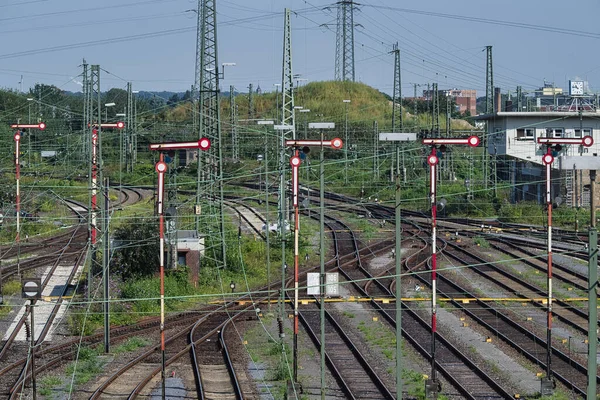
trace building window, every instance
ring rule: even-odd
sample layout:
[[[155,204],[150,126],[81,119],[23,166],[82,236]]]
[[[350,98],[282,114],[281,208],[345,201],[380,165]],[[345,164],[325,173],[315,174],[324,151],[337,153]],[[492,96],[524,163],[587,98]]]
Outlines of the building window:
[[[546,137],[560,138],[564,137],[564,129],[562,128],[546,128]]]
[[[533,141],[535,137],[535,129],[533,128],[518,128],[517,131],[517,140],[526,140]]]
[[[583,130],[579,129],[574,129],[574,137],[581,138],[581,137],[585,136],[591,136],[591,129],[589,128],[583,128]],[[583,132],[583,136],[582,135],[582,130]]]

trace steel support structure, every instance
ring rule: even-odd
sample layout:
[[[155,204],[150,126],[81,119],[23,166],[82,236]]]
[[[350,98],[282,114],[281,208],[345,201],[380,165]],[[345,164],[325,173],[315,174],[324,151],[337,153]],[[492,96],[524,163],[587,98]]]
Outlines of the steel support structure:
[[[337,17],[336,42],[335,77],[335,81],[355,81],[354,43],[354,24],[353,13],[355,4],[353,0],[341,0],[336,3],[338,8]]]
[[[599,284],[598,279],[598,233],[596,227],[596,204],[594,196],[596,181],[596,170],[590,170],[590,226],[588,236],[588,300],[588,343],[587,366],[587,399],[593,399],[597,394],[597,383],[596,379],[598,342],[597,335],[598,309],[597,304],[598,293],[597,289]]]
[[[233,161],[239,161],[240,157],[239,154],[238,131],[237,133],[238,118],[236,101],[234,91],[235,93],[235,87],[232,85],[230,85],[230,96],[229,100],[230,110],[230,129],[231,135],[232,157]]]
[[[125,121],[126,129],[123,136],[123,140],[125,152],[125,161],[126,169],[125,167],[127,173],[132,173],[134,168],[133,157],[133,141],[135,125],[134,120],[135,116],[133,96],[132,83],[127,81],[127,103]]]
[[[493,76],[492,47],[493,46],[486,46],[486,94],[485,113],[489,115],[495,113],[494,85]],[[489,129],[483,140],[483,149],[482,156],[484,188],[487,190],[490,183],[490,175],[488,145],[491,133]]]
[[[195,87],[199,90],[198,97],[199,117],[198,128],[198,139],[208,138],[211,143],[211,151],[202,153],[198,152],[197,186],[196,199],[196,209],[201,210],[201,198],[206,198],[209,205],[209,211],[196,214],[195,229],[200,234],[201,226],[201,219],[205,221],[206,232],[212,243],[207,253],[212,255],[214,262],[223,268],[227,266],[223,193],[223,146],[221,132],[219,97],[220,90],[219,83],[221,73],[219,68],[217,42],[216,0],[198,0],[198,22],[196,64],[196,82]]]
[[[255,113],[253,96],[254,94],[253,90],[253,85],[251,82],[248,87],[248,115],[247,117],[249,121],[253,121]]]
[[[437,174],[437,166],[440,160],[439,153],[445,151],[445,146],[452,145],[468,145],[472,147],[477,147],[481,140],[476,136],[471,136],[467,138],[427,138],[422,140],[423,145],[431,145],[431,152],[427,158],[430,172],[430,193],[431,215],[431,288],[432,292],[431,299],[431,374],[429,378],[426,382],[426,398],[436,398],[440,390],[441,386],[440,382],[437,378],[436,360],[435,356],[437,327],[437,239],[437,194],[436,190]]]
[[[399,118],[399,127],[400,131],[403,131],[403,121],[402,102],[401,79],[401,75],[400,52],[398,42],[396,42],[393,47],[392,53],[394,54],[394,78],[393,82],[392,111],[392,128],[391,132],[397,132],[397,123]],[[416,103],[416,96],[415,101]]]
[[[279,131],[279,185],[278,208],[278,229],[281,239],[281,269],[282,279],[280,316],[283,320],[285,304],[286,242],[286,228],[288,225],[288,204],[286,196],[286,165],[288,160],[286,160],[285,143],[286,139],[296,139],[295,124],[294,91],[293,80],[292,57],[291,24],[291,10],[286,8],[284,15],[283,53],[282,57],[281,110],[281,125],[275,125],[275,129]],[[284,343],[282,337],[282,351],[284,351]]]

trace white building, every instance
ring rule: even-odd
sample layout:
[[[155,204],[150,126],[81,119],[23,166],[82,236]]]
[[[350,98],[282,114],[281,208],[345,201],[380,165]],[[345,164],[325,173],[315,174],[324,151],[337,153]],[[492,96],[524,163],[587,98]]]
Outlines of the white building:
[[[512,189],[511,198],[513,202],[524,200],[535,200],[543,203],[545,188],[545,168],[542,164],[542,156],[546,151],[546,147],[537,143],[537,138],[550,136],[556,138],[579,138],[585,136],[593,136],[594,144],[588,148],[578,145],[563,145],[562,151],[555,153],[555,160],[552,165],[553,197],[561,196],[564,203],[569,206],[589,206],[589,172],[579,170],[582,166],[586,168],[600,169],[600,111],[586,105],[582,111],[516,112],[495,112],[494,114],[480,115],[475,119],[487,122],[487,152],[498,163],[495,169],[498,179],[510,182]]]

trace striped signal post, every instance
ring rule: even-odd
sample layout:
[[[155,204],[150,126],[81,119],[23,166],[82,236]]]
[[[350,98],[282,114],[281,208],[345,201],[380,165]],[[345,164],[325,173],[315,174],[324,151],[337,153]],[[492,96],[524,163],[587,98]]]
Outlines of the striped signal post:
[[[321,302],[320,306],[321,310],[321,397],[324,398],[325,383],[324,380],[324,357],[325,352],[324,343],[324,277],[325,273],[324,268],[324,256],[325,252],[324,245],[324,199],[323,195],[324,177],[324,160],[323,153],[324,147],[330,147],[337,150],[343,148],[343,141],[339,138],[335,138],[331,140],[323,140],[323,129],[332,129],[335,127],[334,123],[311,123],[308,127],[321,130],[321,140],[286,140],[285,146],[294,148],[294,154],[289,161],[292,168],[292,203],[294,211],[294,324],[293,329],[294,333],[293,340],[293,376],[294,384],[298,383],[298,340],[299,318],[298,309],[299,295],[298,291],[299,267],[299,203],[298,199],[299,189],[299,168],[301,164],[301,159],[299,155],[299,149],[302,148],[304,153],[308,153],[311,147],[321,147],[321,170],[320,174],[321,188],[320,192],[321,212],[320,220],[321,242],[321,265],[320,290]]]
[[[473,147],[477,147],[481,141],[478,136],[471,136],[467,138],[426,138],[422,140],[423,145],[431,145],[431,152],[427,159],[430,171],[430,191],[431,213],[431,234],[432,238],[431,267],[431,279],[432,291],[431,310],[432,314],[431,325],[432,334],[431,339],[431,376],[426,382],[426,398],[436,398],[441,388],[440,382],[437,379],[436,375],[435,352],[437,325],[437,301],[436,297],[437,263],[436,234],[436,221],[437,215],[436,192],[437,166],[439,162],[440,155],[438,153],[444,151],[446,145],[467,145]]]
[[[98,136],[102,129],[123,129],[126,125],[122,122],[115,123],[110,123],[92,124],[92,135],[91,140],[92,144],[91,159],[91,197],[90,220],[90,226],[89,231],[92,247],[95,249],[97,242],[97,201],[98,183],[99,157],[98,149],[99,137]]]
[[[13,129],[17,129],[17,131],[14,135],[15,147],[15,157],[16,179],[16,236],[15,238],[17,246],[17,267],[18,275],[20,278],[20,205],[20,158],[19,160],[20,152],[20,142],[22,135],[22,129],[32,129],[45,130],[46,125],[43,121],[37,124],[13,124],[9,126]]]
[[[92,273],[93,266],[96,262],[97,258],[97,233],[98,235],[97,220],[98,208],[97,197],[99,188],[98,181],[98,175],[100,171],[101,156],[100,133],[103,129],[123,129],[126,125],[122,122],[114,123],[99,123],[91,124],[92,131],[91,140],[91,155],[90,169],[91,173],[89,179],[91,191],[90,198],[89,220],[88,227],[89,240],[92,247],[91,263],[88,273],[88,298],[91,285]],[[110,348],[110,331],[109,308],[109,296],[108,255],[108,228],[107,219],[108,207],[106,204],[103,211],[104,220],[103,233],[107,236],[104,236],[104,252],[102,269],[103,273],[103,290],[104,302],[103,306],[104,318],[104,344],[105,352],[109,354]],[[108,198],[108,188],[106,188],[106,201]]]
[[[546,152],[542,157],[542,162],[545,166],[546,178],[546,193],[547,223],[547,284],[548,288],[547,301],[547,340],[546,373],[546,377],[541,380],[541,396],[547,396],[552,395],[556,386],[552,374],[551,358],[552,350],[552,265],[552,208],[551,185],[551,170],[554,159],[553,153],[561,151],[563,145],[578,145],[588,147],[592,146],[594,142],[592,136],[586,136],[581,138],[564,138],[538,137],[537,143],[547,146]]]
[[[155,165],[156,172],[158,173],[158,183],[157,212],[159,219],[159,264],[160,286],[160,337],[161,359],[161,381],[162,399],[166,399],[165,369],[166,365],[164,323],[165,318],[164,295],[164,251],[165,242],[164,227],[164,212],[163,208],[164,202],[164,177],[167,170],[167,165],[164,161],[164,152],[183,149],[191,149],[196,148],[206,152],[212,144],[208,138],[201,138],[200,140],[189,142],[174,142],[151,144],[149,146],[150,150],[156,151],[160,151],[159,160]]]

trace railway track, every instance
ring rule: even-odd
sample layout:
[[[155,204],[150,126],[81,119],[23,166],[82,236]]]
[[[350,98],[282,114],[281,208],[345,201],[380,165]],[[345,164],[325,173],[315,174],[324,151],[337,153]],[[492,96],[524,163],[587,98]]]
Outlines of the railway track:
[[[497,307],[489,303],[480,300],[466,304],[456,301],[450,302],[456,309],[460,310],[490,332],[490,335],[501,339],[527,358],[534,364],[545,368],[546,362],[546,343],[545,339],[524,328],[522,321],[516,321],[515,316],[511,315],[503,308]],[[559,349],[553,346],[552,350],[553,358],[552,369],[555,377],[567,386],[573,387],[573,391],[580,395],[585,395],[585,388],[587,380],[587,373],[586,368],[570,358]],[[459,294],[466,297],[477,297],[474,293],[450,279],[442,272],[438,272],[437,289],[440,295],[452,298]],[[482,262],[470,253],[463,251],[461,256],[452,256],[463,265],[471,265],[470,269],[487,276],[485,272],[489,265],[481,266]],[[430,274],[417,274],[416,277],[426,285],[430,286]],[[442,250],[445,254],[450,254],[450,250]]]

